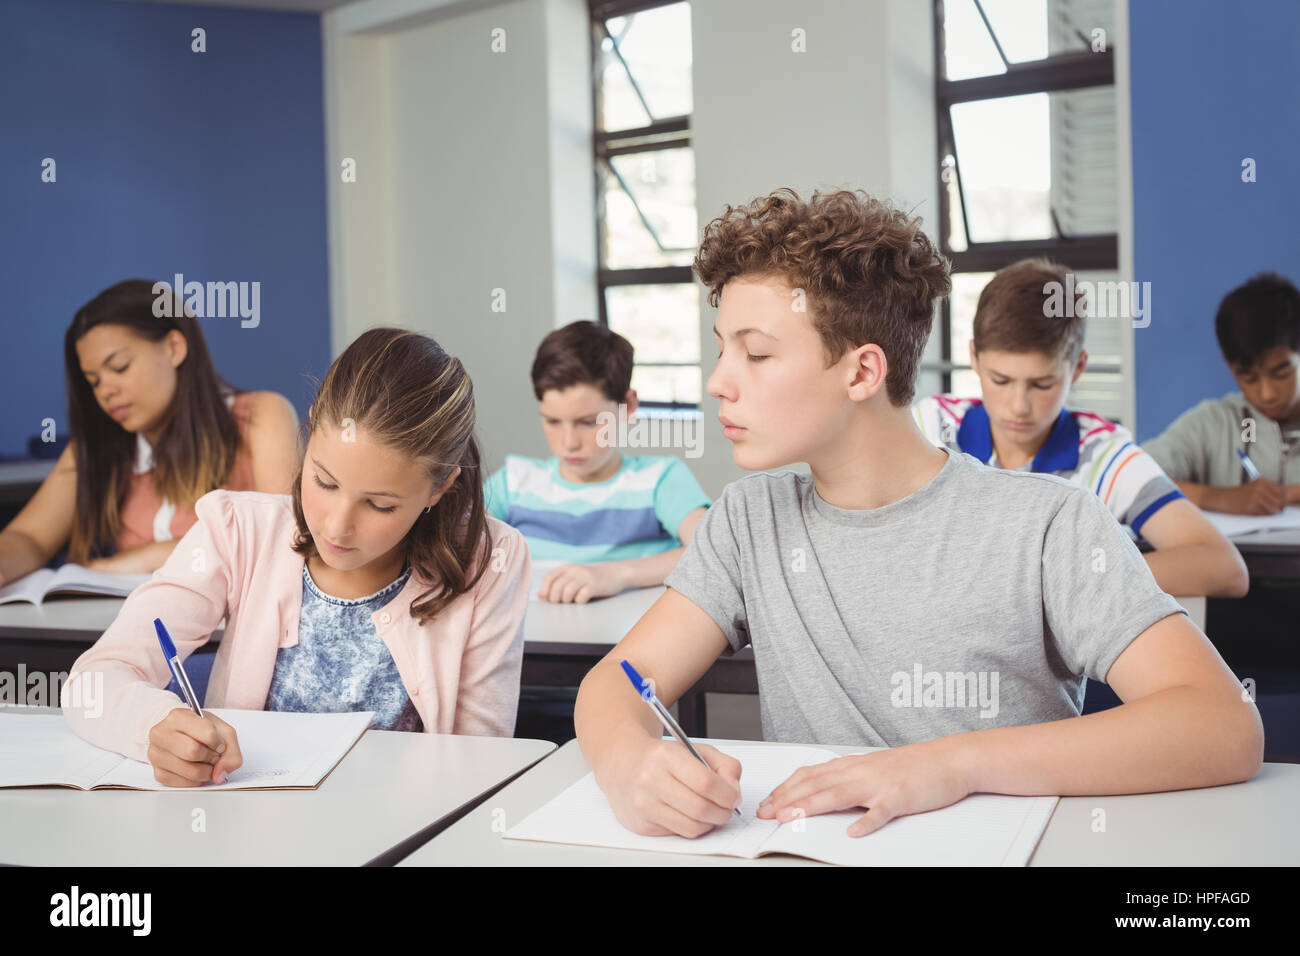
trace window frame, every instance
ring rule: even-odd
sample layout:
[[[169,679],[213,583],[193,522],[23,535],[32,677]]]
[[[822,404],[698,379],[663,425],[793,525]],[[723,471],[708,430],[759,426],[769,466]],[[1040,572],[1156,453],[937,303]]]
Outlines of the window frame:
[[[995,271],[1022,258],[1041,256],[1065,263],[1078,272],[1105,270],[1117,271],[1120,267],[1119,232],[1075,236],[1056,236],[1044,239],[971,242],[961,177],[961,165],[955,144],[950,109],[955,104],[1037,93],[1048,93],[1116,86],[1115,59],[1111,43],[1102,52],[1076,51],[1020,63],[1008,62],[979,0],[973,0],[1007,70],[1003,73],[950,81],[946,74],[944,0],[933,0],[935,102],[937,145],[936,168],[939,204],[938,250],[951,261],[953,274]],[[945,297],[940,304],[940,360],[921,363],[921,371],[940,372],[942,393],[951,392],[953,372],[971,369],[967,361],[955,361],[952,355],[952,297]],[[954,251],[949,244],[949,223],[953,212],[944,175],[944,161],[949,154],[956,160],[953,167],[967,249]],[[1122,366],[1089,364],[1090,372],[1123,373]],[[1054,230],[1059,231],[1055,210],[1050,210]]]
[[[641,154],[676,148],[692,148],[692,114],[663,118],[641,127],[610,132],[602,129],[601,120],[603,111],[601,63],[602,57],[601,43],[608,35],[606,20],[676,4],[684,0],[589,0],[591,36],[591,59],[593,155],[593,179],[596,244],[596,287],[599,324],[609,328],[607,289],[630,285],[694,285],[696,281],[692,265],[673,266],[610,268],[605,265],[603,236],[604,218],[603,172],[619,177],[610,160],[616,155]],[[646,401],[639,401],[639,408],[667,412],[698,411],[701,405],[691,402]],[[703,362],[652,362],[633,364],[659,368],[699,368],[703,383]],[[636,82],[629,69],[628,74],[635,90]],[[647,115],[654,116],[647,106]]]

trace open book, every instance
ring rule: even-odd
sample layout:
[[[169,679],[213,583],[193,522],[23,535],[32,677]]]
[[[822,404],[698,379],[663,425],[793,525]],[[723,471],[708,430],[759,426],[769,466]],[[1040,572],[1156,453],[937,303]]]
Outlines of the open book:
[[[193,790],[315,789],[357,742],[372,722],[373,712],[321,714],[214,709],[210,711],[235,728],[244,763],[221,785],[208,783],[200,787],[171,787],[155,781],[152,766],[99,748],[75,735],[61,714],[10,714],[0,707],[0,787],[63,786],[86,790],[109,788],[164,791]]]
[[[103,596],[125,596],[149,578],[150,574],[109,574],[97,572],[80,565],[69,563],[56,570],[43,568],[30,573],[0,589],[0,605],[8,603],[23,601],[40,605],[46,597],[52,594],[85,594]]]
[[[866,810],[845,811],[813,816],[784,823],[755,817],[759,803],[800,767],[817,764],[839,756],[826,749],[718,742],[717,748],[741,761],[742,816],[696,839],[673,836],[640,836],[622,826],[590,773],[503,834],[503,838],[615,848],[754,858],[771,853],[785,853],[840,865],[883,866],[922,865],[1023,866],[1029,861],[1059,798],[973,794],[947,808],[896,818],[866,837],[848,837],[846,831]]]
[[[1280,513],[1269,515],[1241,515],[1205,510],[1204,514],[1224,537],[1231,537],[1265,531],[1300,529],[1300,506],[1288,506]]]

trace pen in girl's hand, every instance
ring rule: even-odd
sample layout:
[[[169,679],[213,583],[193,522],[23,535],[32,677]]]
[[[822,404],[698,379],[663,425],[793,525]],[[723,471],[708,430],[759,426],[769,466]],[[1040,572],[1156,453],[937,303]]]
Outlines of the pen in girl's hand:
[[[160,618],[155,618],[154,623],[156,632],[166,661],[172,673],[180,686],[186,702],[197,716],[202,718],[204,715],[192,686],[186,674],[173,641]]]

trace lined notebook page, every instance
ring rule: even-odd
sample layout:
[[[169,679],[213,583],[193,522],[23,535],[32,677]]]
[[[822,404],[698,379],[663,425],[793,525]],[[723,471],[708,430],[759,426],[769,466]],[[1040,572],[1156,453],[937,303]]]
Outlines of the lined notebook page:
[[[68,726],[63,715],[6,713],[0,708],[0,787],[63,785],[90,789],[124,760],[123,756],[99,748],[77,736]]]
[[[864,838],[849,838],[845,830],[865,812],[857,810],[814,816],[784,824],[756,818],[757,804],[799,768],[836,758],[836,753],[819,748],[729,744],[717,748],[741,761],[744,820],[736,819],[695,840],[677,836],[649,837],[636,834],[622,827],[590,773],[505,833],[505,838],[627,849],[752,858],[764,853],[783,852],[843,865],[1023,865],[1028,861],[1059,798],[976,794],[941,810],[898,818]]]
[[[975,793],[946,808],[896,818],[866,837],[852,838],[844,835],[848,827],[865,813],[859,810],[810,817],[802,822],[802,832],[793,824],[786,824],[764,844],[763,851],[791,853],[836,864],[858,866],[1026,866],[1059,798],[1055,797],[1022,797]]]
[[[373,711],[326,714],[213,709],[207,710],[233,726],[238,737],[243,763],[222,785],[207,783],[200,788],[168,787],[155,781],[150,764],[122,758],[122,765],[102,779],[101,784],[152,790],[221,790],[263,787],[315,787],[344,756],[373,720]]]
[[[833,752],[818,748],[730,744],[717,748],[741,761],[742,816],[696,839],[674,836],[641,836],[621,825],[591,772],[505,833],[504,838],[638,850],[752,857],[781,824],[756,818],[758,804],[799,767],[823,762],[836,756]]]
[[[1227,537],[1263,531],[1283,529],[1300,529],[1300,507],[1288,506],[1280,513],[1272,515],[1245,515],[1231,514],[1207,510],[1203,512],[1220,533]]]

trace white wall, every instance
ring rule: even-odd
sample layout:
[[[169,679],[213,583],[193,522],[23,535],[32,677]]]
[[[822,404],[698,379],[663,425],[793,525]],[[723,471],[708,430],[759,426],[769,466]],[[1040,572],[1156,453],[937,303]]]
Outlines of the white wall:
[[[480,431],[491,467],[508,451],[546,454],[527,373],[538,341],[556,326],[596,315],[590,84],[585,0],[515,0],[503,3],[367,0],[325,15],[328,120],[335,354],[368,326],[390,321],[428,332],[465,361],[476,384]],[[806,195],[815,188],[863,188],[921,216],[932,231],[937,211],[930,7],[917,0],[693,0],[693,27],[697,201],[701,228],[724,208],[787,185]],[[689,461],[707,492],[716,497],[727,482],[742,476],[716,423],[717,401],[704,397],[702,457]],[[338,155],[363,155],[379,182],[338,185]],[[711,330],[715,317],[701,290],[701,337],[706,379],[716,355]],[[491,29],[506,29],[507,53],[490,52]],[[492,289],[506,289],[507,312],[490,311]],[[791,52],[792,29],[805,31],[807,53]]]
[[[437,6],[419,17],[411,4],[364,4],[327,15],[326,39],[334,60],[332,101],[338,104],[330,152],[373,151],[385,186],[363,193],[347,183],[332,188],[332,264],[341,277],[335,310],[335,354],[370,325],[394,324],[426,332],[465,363],[475,384],[480,435],[489,469],[498,466],[506,452],[546,455],[528,372],[536,345],[553,327],[596,315],[587,16],[584,0],[518,0],[512,3]],[[493,30],[504,30],[505,52],[493,52]],[[505,312],[493,311],[494,290],[504,290]]]
[[[799,3],[788,0],[693,0],[693,28],[697,201],[701,229],[728,204],[737,205],[786,185],[805,196],[815,189],[860,188],[922,216],[931,231],[938,215],[930,5],[914,0],[827,0]],[[745,474],[731,459],[730,445],[717,426],[718,401],[706,395],[701,405],[705,427],[702,457],[690,463],[707,492],[716,496],[726,483]],[[711,331],[717,314],[701,291],[701,351],[706,381],[716,361],[716,345]],[[792,53],[792,30],[803,29],[807,52]]]

